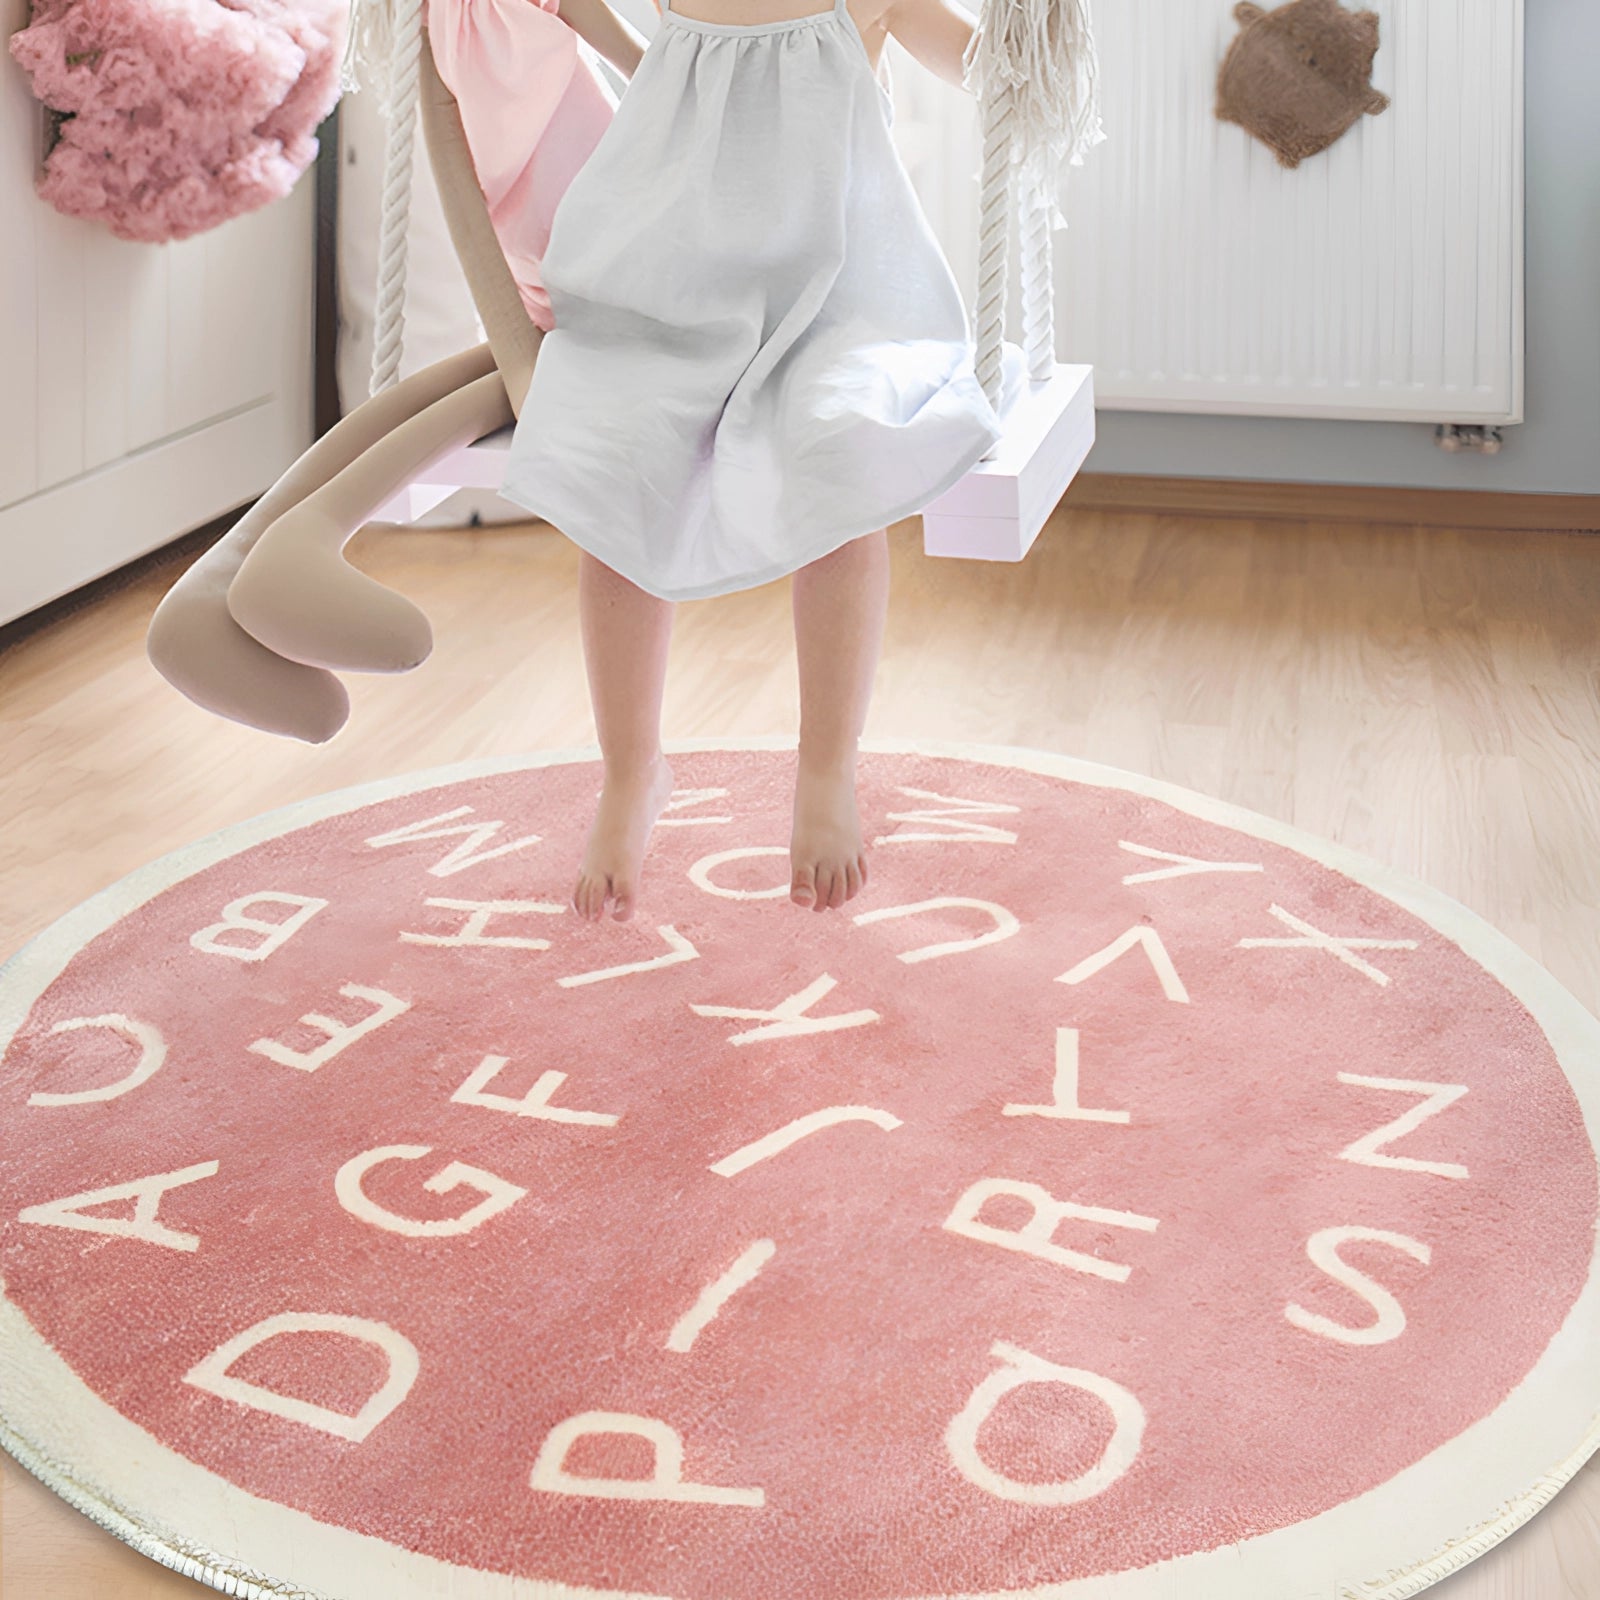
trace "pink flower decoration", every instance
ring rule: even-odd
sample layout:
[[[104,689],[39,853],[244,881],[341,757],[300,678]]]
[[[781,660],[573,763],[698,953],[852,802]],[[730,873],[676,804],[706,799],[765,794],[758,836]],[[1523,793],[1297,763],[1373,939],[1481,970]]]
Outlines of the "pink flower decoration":
[[[60,116],[58,140],[47,156],[37,192],[65,214],[103,223],[124,239],[153,242],[185,238],[285,196],[318,153],[314,130],[337,102],[347,0],[35,0],[31,23],[10,39],[11,54],[30,76],[35,96]]]

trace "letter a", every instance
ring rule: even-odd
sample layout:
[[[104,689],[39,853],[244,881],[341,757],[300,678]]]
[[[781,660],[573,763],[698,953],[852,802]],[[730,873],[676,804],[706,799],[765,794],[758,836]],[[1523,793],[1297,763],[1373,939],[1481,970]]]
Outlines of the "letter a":
[[[1065,1506],[1098,1496],[1123,1476],[1139,1454],[1145,1423],[1144,1408],[1131,1392],[1108,1378],[1085,1370],[1058,1366],[1011,1344],[996,1342],[990,1354],[1007,1364],[985,1377],[946,1430],[946,1444],[953,1463],[969,1481],[999,1499],[1036,1506]],[[1069,1385],[1100,1398],[1113,1415],[1113,1433],[1098,1462],[1078,1477],[1058,1482],[1024,1482],[1002,1475],[982,1459],[977,1446],[978,1432],[1002,1398],[1013,1390],[1028,1384],[1048,1382]]]
[[[553,1427],[538,1455],[530,1476],[530,1486],[545,1492],[606,1499],[655,1500],[754,1507],[764,1506],[763,1489],[719,1487],[685,1481],[682,1476],[683,1443],[676,1431],[658,1419],[631,1414],[591,1411],[570,1418]],[[625,1434],[642,1438],[653,1444],[654,1458],[651,1476],[644,1479],[618,1479],[572,1475],[566,1471],[565,1462],[573,1444],[580,1438],[598,1434]]]
[[[200,1245],[199,1237],[168,1228],[158,1220],[158,1209],[166,1191],[206,1179],[217,1172],[220,1164],[214,1160],[171,1172],[90,1190],[26,1208],[19,1213],[18,1221],[130,1238],[181,1251],[194,1252]],[[132,1216],[121,1218],[88,1216],[84,1209],[126,1199],[135,1200]]]
[[[359,1444],[406,1399],[420,1369],[417,1349],[398,1331],[379,1321],[349,1315],[290,1312],[269,1317],[226,1341],[187,1372],[183,1381],[216,1396],[250,1408],[306,1425]],[[388,1358],[389,1372],[383,1384],[353,1416],[315,1403],[291,1397],[229,1375],[229,1368],[250,1350],[277,1336],[305,1332],[333,1332],[372,1345]]]

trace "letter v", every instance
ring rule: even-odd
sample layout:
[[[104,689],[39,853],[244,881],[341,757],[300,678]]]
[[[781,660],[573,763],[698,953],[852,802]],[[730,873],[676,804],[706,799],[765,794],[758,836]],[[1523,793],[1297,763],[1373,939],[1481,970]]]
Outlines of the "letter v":
[[[1109,945],[1089,956],[1054,980],[1076,986],[1113,963],[1136,945],[1143,948],[1168,1000],[1180,1003],[1189,1003],[1189,996],[1156,930],[1151,926],[1140,924],[1131,928]]]

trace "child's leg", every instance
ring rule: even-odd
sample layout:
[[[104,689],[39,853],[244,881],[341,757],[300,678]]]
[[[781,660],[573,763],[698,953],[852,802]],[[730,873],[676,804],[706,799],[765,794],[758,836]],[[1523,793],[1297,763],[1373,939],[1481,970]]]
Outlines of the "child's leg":
[[[889,591],[889,555],[886,529],[849,542],[793,574],[792,595],[801,702],[801,721],[791,855],[791,900],[819,911],[844,904],[865,884],[867,872],[855,799],[856,744],[863,731],[881,644]]]
[[[594,717],[604,759],[604,784],[571,904],[582,916],[598,921],[608,898],[615,898],[614,918],[622,921],[632,917],[637,882],[651,828],[672,790],[672,774],[659,745],[660,716],[673,614],[673,603],[652,596],[585,552],[581,554],[578,586],[581,631]]]

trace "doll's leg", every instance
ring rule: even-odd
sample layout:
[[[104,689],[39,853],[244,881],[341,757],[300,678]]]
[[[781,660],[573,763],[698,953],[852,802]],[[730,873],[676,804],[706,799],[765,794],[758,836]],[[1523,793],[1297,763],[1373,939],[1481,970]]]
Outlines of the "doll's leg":
[[[605,762],[603,787],[572,900],[573,908],[590,920],[601,919],[607,899],[615,899],[614,919],[623,921],[633,916],[638,879],[650,833],[672,790],[672,772],[659,747],[660,717],[674,606],[644,591],[586,552],[581,555],[578,586],[581,630],[593,712]]]
[[[233,617],[248,633],[282,658],[325,669],[388,672],[408,670],[426,658],[432,644],[427,618],[410,601],[352,567],[341,555],[345,544],[386,500],[455,448],[474,441],[511,422],[511,412],[500,373],[493,370],[405,420],[358,459],[282,515],[261,535],[227,590],[227,605]]]
[[[886,616],[889,585],[889,559],[886,529],[854,540],[793,574],[792,599],[800,689],[801,715],[791,850],[791,900],[818,911],[838,907],[854,896],[866,881],[867,869],[855,798],[857,744],[865,724]]]
[[[457,103],[439,77],[425,28],[419,60],[419,92],[422,127],[447,227],[506,388],[514,414],[519,414],[532,374],[541,334],[529,317],[493,227],[471,157]]]
[[[284,659],[251,637],[229,613],[227,588],[263,532],[284,513],[345,468],[406,419],[461,386],[495,370],[487,345],[440,361],[358,407],[312,445],[215,545],[180,577],[157,608],[147,635],[147,652],[152,663],[167,681],[198,705],[240,723],[317,744],[333,737],[348,717],[348,696],[332,673]]]

